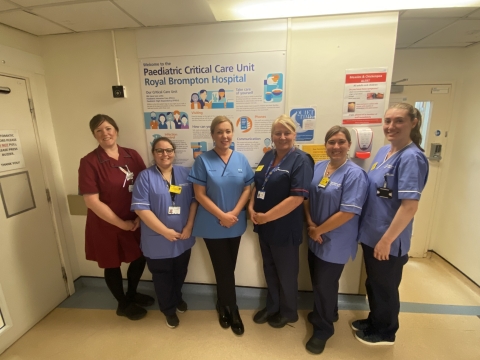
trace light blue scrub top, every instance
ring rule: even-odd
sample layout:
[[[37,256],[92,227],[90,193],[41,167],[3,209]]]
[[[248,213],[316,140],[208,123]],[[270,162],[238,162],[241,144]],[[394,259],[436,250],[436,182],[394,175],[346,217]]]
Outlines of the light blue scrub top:
[[[235,207],[243,191],[244,187],[250,185],[253,181],[254,174],[245,156],[239,152],[233,151],[226,165],[214,150],[210,150],[197,157],[188,177],[191,182],[206,187],[206,194],[222,211],[227,212],[232,211]],[[199,204],[193,228],[193,235],[199,237],[211,239],[220,238],[230,238],[240,236],[246,231],[246,213],[244,208],[238,216],[238,222],[230,228],[222,227],[218,219]]]
[[[372,169],[368,172],[369,184],[368,197],[364,207],[360,222],[359,236],[358,241],[374,248],[389,227],[403,199],[409,199],[420,200],[421,194],[427,181],[429,169],[429,164],[425,155],[415,144],[411,143],[385,161],[386,156],[390,149],[391,145],[386,145],[379,150],[372,163]],[[390,256],[403,256],[409,252],[412,233],[413,218],[396,240],[391,244]],[[385,175],[387,179],[386,187],[392,190],[392,199],[377,197],[377,188],[384,187]]]
[[[151,210],[166,227],[181,233],[187,223],[191,204],[194,200],[192,183],[187,179],[188,175],[188,170],[180,166],[173,165],[174,179],[176,185],[182,187],[181,194],[176,194],[175,199],[175,206],[180,206],[181,209],[180,214],[168,214],[169,207],[173,205],[167,182],[163,178],[155,164],[140,173],[135,181],[132,199],[131,210]],[[154,259],[160,259],[177,257],[192,247],[195,243],[195,237],[193,236],[184,240],[179,240],[171,242],[161,235],[150,229],[142,220],[141,225],[141,248],[144,255],[149,258]]]
[[[314,176],[309,188],[310,196],[310,211],[312,220],[315,224],[320,225],[333,215],[339,211],[356,214],[355,216],[344,224],[337,228],[331,231],[321,235],[323,240],[322,245],[309,238],[309,248],[317,257],[325,261],[338,264],[344,264],[348,262],[349,258],[355,259],[358,246],[357,242],[359,218],[367,196],[368,180],[366,172],[361,168],[349,160],[331,175],[329,184],[324,188],[318,186],[323,176],[329,160],[317,162],[314,169]]]

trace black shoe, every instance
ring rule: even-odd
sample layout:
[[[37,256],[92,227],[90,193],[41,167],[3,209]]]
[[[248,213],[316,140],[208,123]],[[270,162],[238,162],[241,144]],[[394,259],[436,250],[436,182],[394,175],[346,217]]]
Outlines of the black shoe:
[[[183,312],[187,311],[188,307],[186,302],[182,300],[179,304],[177,304],[176,308],[177,312],[181,313],[185,313]]]
[[[355,338],[361,342],[367,345],[394,345],[395,339],[395,337],[391,338],[389,338],[375,331],[367,330],[364,331],[360,330],[355,332]]]
[[[360,320],[356,320],[351,323],[351,328],[355,331],[359,331],[359,330],[363,331],[368,330],[371,326],[371,324],[369,320],[367,319],[362,319]]]
[[[179,324],[179,319],[177,315],[175,314],[171,315],[166,315],[166,323],[167,327],[172,328],[170,329],[176,328]]]
[[[223,306],[219,306],[218,301],[216,307],[218,313],[219,321],[220,324],[222,328],[226,329],[230,327],[231,321],[231,319],[229,311]]]
[[[131,320],[138,320],[146,316],[147,310],[139,306],[134,303],[130,303],[130,304],[124,307],[118,306],[117,309],[116,314],[119,316],[124,316]]]
[[[129,301],[134,303],[142,307],[147,307],[153,305],[155,302],[154,298],[148,295],[139,293],[137,293],[133,296],[126,296]]]
[[[316,338],[312,336],[306,344],[306,349],[310,352],[314,354],[321,354],[324,350],[326,344],[326,340]]]
[[[273,314],[268,314],[267,309],[265,308],[257,312],[253,318],[253,321],[258,324],[262,324],[266,323]]]
[[[239,313],[238,307],[234,310],[232,310],[231,315],[231,328],[233,332],[237,335],[242,335],[244,332],[244,326]]]
[[[307,316],[307,319],[311,324],[312,322],[314,312],[312,311],[313,312],[309,312]],[[339,316],[338,312],[334,314],[333,322],[337,322],[339,320]]]
[[[276,328],[282,328],[288,323],[293,323],[297,321],[299,319],[298,318],[294,320],[290,320],[284,317],[279,314],[275,314],[268,319],[268,324],[273,327]]]

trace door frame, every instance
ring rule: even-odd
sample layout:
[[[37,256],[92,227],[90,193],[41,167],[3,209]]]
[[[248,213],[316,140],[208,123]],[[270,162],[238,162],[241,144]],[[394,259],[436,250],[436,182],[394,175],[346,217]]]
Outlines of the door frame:
[[[36,141],[36,146],[40,159],[42,174],[46,189],[49,189],[51,199],[48,203],[54,231],[58,254],[62,268],[59,271],[63,269],[67,296],[71,296],[75,293],[75,289],[71,263],[66,240],[65,228],[64,228],[58,199],[62,197],[66,200],[66,195],[55,186],[54,170],[52,166],[52,159],[47,155],[49,152],[42,142],[42,134],[37,119],[37,111],[35,107],[34,95],[36,92],[31,89],[36,87],[32,83],[32,79],[36,74],[16,70],[5,72],[0,68],[0,75],[25,81],[27,94],[31,113],[32,125]],[[70,237],[73,238],[73,233]]]

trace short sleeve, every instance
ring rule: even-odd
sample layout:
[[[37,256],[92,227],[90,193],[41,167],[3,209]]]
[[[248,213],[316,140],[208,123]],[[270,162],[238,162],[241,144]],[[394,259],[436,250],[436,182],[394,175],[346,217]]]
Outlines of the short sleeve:
[[[308,189],[312,180],[313,176],[313,163],[310,159],[305,156],[299,155],[296,160],[293,169],[291,177],[291,181],[290,196],[302,196],[306,199],[308,199],[309,195]]]
[[[368,179],[366,173],[358,168],[358,171],[348,171],[345,176],[343,180],[342,187],[342,194],[341,198],[340,211],[360,215],[362,211],[362,208],[366,200],[368,187]]]
[[[150,180],[148,175],[148,170],[143,170],[138,176],[134,184],[134,187],[132,195],[131,211],[138,210],[151,210],[150,203],[149,194]]]
[[[243,157],[244,166],[245,174],[244,178],[245,184],[245,186],[247,186],[254,182],[254,173],[249,163],[247,158],[244,155]]]
[[[398,180],[398,198],[402,200],[405,199],[419,200],[428,176],[428,162],[422,154],[409,154],[409,156],[402,158],[398,166],[397,172]]]
[[[78,171],[79,175],[79,195],[90,194],[97,194],[100,192],[98,182],[98,175],[96,170],[93,164],[86,158],[82,158],[80,161],[80,166]]]
[[[197,157],[191,170],[188,177],[188,180],[195,184],[206,186],[207,182],[207,172],[206,167],[203,160],[201,156]]]

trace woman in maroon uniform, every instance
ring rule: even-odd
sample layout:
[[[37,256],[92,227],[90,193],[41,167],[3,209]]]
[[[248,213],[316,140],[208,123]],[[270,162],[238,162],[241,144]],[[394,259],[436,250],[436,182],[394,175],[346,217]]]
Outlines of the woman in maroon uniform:
[[[88,208],[85,236],[86,259],[98,262],[99,267],[104,269],[105,280],[108,287],[118,302],[117,315],[126,317],[132,320],[138,320],[146,315],[146,311],[142,306],[150,306],[155,302],[151,296],[136,293],[137,287],[144,270],[146,261],[139,247],[140,239],[139,218],[130,209],[134,179],[139,173],[146,168],[142,159],[135,150],[121,147],[116,143],[119,129],[114,120],[108,116],[99,114],[93,117],[90,122],[90,128],[99,145],[96,149],[81,159],[79,171],[79,190]],[[128,289],[124,294],[122,277],[120,266],[122,262],[130,263],[127,273]]]

